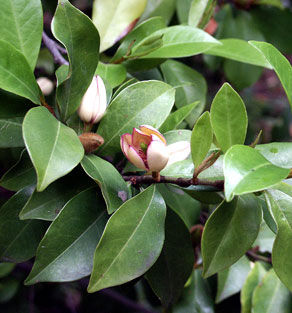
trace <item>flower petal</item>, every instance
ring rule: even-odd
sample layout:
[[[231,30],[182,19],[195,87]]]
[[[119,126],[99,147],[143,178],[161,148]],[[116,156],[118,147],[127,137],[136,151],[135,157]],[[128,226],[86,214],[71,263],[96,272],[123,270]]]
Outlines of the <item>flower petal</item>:
[[[135,128],[133,128],[132,139],[132,145],[138,148],[140,148],[142,143],[146,144],[147,147],[150,144],[151,140],[151,136],[145,134],[139,130]]]
[[[139,127],[142,132],[148,135],[156,135],[166,146],[166,140],[162,134],[156,129],[151,126],[147,125],[142,125]]]
[[[143,160],[140,156],[138,152],[136,151],[134,147],[130,146],[129,147],[128,152],[126,156],[127,156],[128,160],[134,165],[139,168],[144,170],[148,170],[148,169],[145,164]]]
[[[157,172],[161,170],[165,167],[167,163],[169,158],[169,154],[166,147],[164,143],[159,140],[153,140],[148,147],[147,152],[147,161],[148,167],[150,171],[157,171]]]
[[[167,164],[168,165],[172,164],[179,161],[185,160],[190,154],[190,143],[187,141],[181,141],[174,143],[167,146],[167,150],[169,153],[169,160]]]

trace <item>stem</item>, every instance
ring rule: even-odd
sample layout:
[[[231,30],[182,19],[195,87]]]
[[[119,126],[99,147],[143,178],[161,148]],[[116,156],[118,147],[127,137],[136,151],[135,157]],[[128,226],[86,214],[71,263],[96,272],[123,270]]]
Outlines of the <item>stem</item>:
[[[41,100],[41,102],[42,106],[46,107],[51,114],[55,117],[56,117],[56,115],[52,107],[46,103],[45,98],[44,100],[43,95],[40,100]]]
[[[60,47],[55,41],[48,37],[48,36],[44,31],[42,37],[43,42],[50,52],[54,58],[54,60],[57,64],[62,65],[69,65],[68,61],[61,55],[61,52],[64,52],[64,48]]]
[[[152,176],[154,181],[158,183],[159,183],[161,178],[160,173],[161,172],[152,172]]]
[[[254,252],[251,250],[250,250],[246,252],[246,255],[251,259],[254,261],[262,261],[267,263],[272,264],[272,261],[270,257],[266,257],[258,254]]]

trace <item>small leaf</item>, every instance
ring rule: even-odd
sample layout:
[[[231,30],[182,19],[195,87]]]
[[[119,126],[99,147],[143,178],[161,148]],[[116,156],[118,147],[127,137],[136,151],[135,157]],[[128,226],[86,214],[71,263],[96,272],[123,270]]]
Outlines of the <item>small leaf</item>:
[[[58,216],[50,226],[40,243],[36,254],[36,258],[32,269],[24,284],[29,285],[44,281],[55,281],[60,282],[76,280],[91,274],[94,250],[101,236],[107,220],[105,206],[101,198],[96,191],[96,188],[90,188],[73,197],[64,207]]]
[[[84,170],[89,176],[97,182],[100,187],[107,206],[108,213],[110,214],[120,207],[124,202],[128,200],[130,196],[128,190],[126,183],[120,174],[113,165],[106,161],[92,154],[93,155],[85,155],[81,163]]]
[[[219,303],[225,299],[237,293],[241,290],[250,270],[250,263],[246,256],[245,255],[229,268],[225,270],[218,273],[218,284],[216,298],[216,303]]]
[[[286,178],[289,173],[289,169],[280,168],[272,164],[261,155],[259,151],[247,146],[236,145],[230,148],[225,155],[223,163],[223,167],[225,180],[225,195],[227,201],[231,201],[234,195],[238,195],[258,191],[269,188]]]
[[[37,185],[37,190],[42,191],[52,182],[65,175],[71,171],[81,160],[84,154],[84,150],[79,139],[74,131],[63,124],[53,117],[47,109],[43,107],[38,107],[30,110],[26,115],[23,124],[23,133],[25,144],[37,173],[38,180]]]
[[[94,292],[111,286],[115,286],[132,280],[144,274],[155,262],[159,256],[164,242],[164,223],[166,211],[166,207],[162,197],[155,189],[154,184],[122,205],[112,216],[107,223],[105,230],[95,252],[93,269],[88,288],[88,292]]]
[[[17,263],[24,262],[34,256],[37,247],[45,231],[45,224],[41,221],[29,220],[31,221],[21,221],[18,216],[21,209],[25,204],[32,192],[33,187],[26,187],[10,198],[0,209],[0,260],[5,262],[6,261]]]
[[[156,262],[146,274],[147,279],[153,290],[160,300],[163,306],[167,308],[172,307],[177,301],[183,290],[185,284],[192,272],[194,261],[194,255],[189,232],[184,223],[174,211],[168,210],[165,222],[165,242],[161,254]]]
[[[279,78],[285,91],[291,107],[292,109],[292,68],[288,60],[272,45],[268,43],[255,41],[248,42],[259,51],[264,57],[274,70]]]
[[[193,162],[196,168],[197,167],[202,163],[202,162],[205,158],[211,146],[213,139],[213,131],[209,112],[205,112],[197,121],[193,129],[191,139],[191,153]]]
[[[193,27],[198,27],[199,24],[201,19],[203,16],[204,12],[207,7],[209,0],[202,0],[196,1],[198,0],[193,0],[189,9],[188,20],[188,25],[195,26]]]
[[[70,4],[69,0],[59,0],[58,5],[52,24],[52,31],[55,37],[66,47],[70,64],[70,69],[66,80],[61,83],[58,83],[57,94],[57,99],[61,115],[63,120],[66,120],[76,111],[80,104],[83,96],[91,82],[98,64],[99,52],[99,35],[97,30],[91,21],[87,16]]]
[[[8,43],[4,41],[0,40],[0,88],[28,99],[36,104],[40,104],[40,90],[37,83],[33,73],[24,55],[17,50],[13,46]]]
[[[5,148],[22,147],[25,145],[24,144],[22,136],[22,124],[23,118],[19,117],[14,117],[16,118],[2,119],[0,117],[0,148]]]
[[[167,117],[174,103],[174,90],[171,86],[159,81],[147,81],[135,83],[126,88],[116,96],[107,109],[107,113],[102,119],[98,128],[97,133],[103,137],[105,142],[99,149],[98,152],[101,155],[111,155],[120,151],[120,136],[125,133],[131,133],[134,127],[146,124],[153,126],[155,128],[159,128]]]
[[[240,97],[232,87],[226,82],[217,93],[212,103],[211,108],[211,119],[214,132],[217,141],[223,152],[225,152],[232,146],[236,144],[243,144],[245,140],[247,128],[248,121],[247,120],[247,115],[244,103]]]
[[[176,25],[159,30],[147,37],[136,45],[133,49],[133,54],[137,50],[144,44],[144,42],[156,37],[157,36],[163,35],[163,45],[159,48],[151,53],[144,56],[143,58],[173,58],[184,57],[199,54],[206,51],[212,47],[220,44],[217,40],[204,31],[197,28],[191,26],[181,25]]]
[[[147,0],[114,0],[110,1],[104,0],[95,0],[93,4],[93,8],[92,19],[98,30],[101,38],[100,51],[102,52],[114,45],[120,39],[131,29],[130,27],[132,23],[135,23],[135,20],[139,18],[143,12],[146,6]]]
[[[108,82],[113,89],[123,83],[126,78],[127,73],[125,67],[121,64],[107,64],[99,62],[96,72],[96,74],[101,76],[104,80]]]
[[[266,273],[266,270],[260,262],[256,262],[253,267],[251,271],[250,271],[244,284],[242,288],[241,295],[240,294],[241,308],[241,313],[252,313],[252,297],[255,289],[261,282]]]
[[[41,1],[39,0],[9,0],[9,1],[0,1],[0,19],[1,39],[11,44],[25,56],[30,66],[32,71],[34,70],[37,60],[40,48],[43,24],[43,15]]]
[[[236,262],[251,246],[257,237],[262,219],[262,213],[261,208],[255,196],[251,195],[247,195],[235,199],[229,203],[223,201],[212,214],[207,221],[204,230],[202,238],[202,252],[204,268],[204,276],[208,277],[227,268]]]
[[[289,291],[281,282],[272,268],[263,278],[262,283],[257,286],[254,292],[252,300],[252,313],[273,313],[275,312],[280,313],[287,313],[291,312],[292,301],[291,300],[291,295]]]

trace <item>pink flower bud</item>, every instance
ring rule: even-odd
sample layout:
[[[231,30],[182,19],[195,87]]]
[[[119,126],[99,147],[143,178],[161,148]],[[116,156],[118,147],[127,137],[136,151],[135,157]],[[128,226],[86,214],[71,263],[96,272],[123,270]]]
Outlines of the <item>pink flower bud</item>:
[[[162,170],[166,165],[168,161],[169,157],[169,153],[166,147],[166,141],[162,134],[157,130],[152,127],[147,125],[139,126],[139,129],[134,128],[132,134],[125,134],[121,136],[121,147],[124,154],[128,159],[132,163],[137,167],[144,170],[154,172],[158,172]]]
[[[54,83],[49,79],[45,77],[39,77],[37,80],[37,82],[44,96],[50,95],[54,88]]]
[[[103,81],[100,76],[96,75],[93,79],[89,87],[83,97],[79,108],[78,112],[80,119],[87,123],[93,124],[99,122],[103,116],[106,110],[107,105],[106,90]]]

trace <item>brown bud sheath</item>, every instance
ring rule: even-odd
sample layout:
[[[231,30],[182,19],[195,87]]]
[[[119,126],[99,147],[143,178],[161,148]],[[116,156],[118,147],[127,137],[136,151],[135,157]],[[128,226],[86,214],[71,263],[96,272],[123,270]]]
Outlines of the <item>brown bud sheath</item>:
[[[89,133],[84,133],[79,136],[79,138],[84,148],[86,154],[89,154],[94,151],[100,146],[104,143],[104,139],[99,135],[95,133],[87,132]]]

